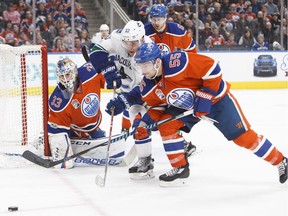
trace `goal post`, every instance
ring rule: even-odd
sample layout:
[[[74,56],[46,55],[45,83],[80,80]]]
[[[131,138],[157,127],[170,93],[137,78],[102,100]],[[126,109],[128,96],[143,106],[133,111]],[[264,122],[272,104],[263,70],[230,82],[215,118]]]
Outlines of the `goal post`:
[[[17,47],[1,44],[0,47],[0,153],[17,153],[21,154],[27,147],[29,144],[33,144],[38,139],[40,134],[43,134],[45,155],[49,155],[50,152],[48,142],[47,128],[48,116],[48,63],[47,50],[46,46],[36,45],[25,45]]]

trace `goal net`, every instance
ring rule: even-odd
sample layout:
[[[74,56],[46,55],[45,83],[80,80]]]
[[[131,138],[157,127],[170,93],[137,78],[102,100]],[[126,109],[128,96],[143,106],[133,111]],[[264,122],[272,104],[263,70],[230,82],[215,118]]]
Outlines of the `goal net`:
[[[43,141],[47,144],[48,94],[48,76],[47,51],[45,46],[31,45],[16,47],[1,44],[0,47],[0,157],[0,167],[6,166],[5,161],[1,161],[1,158],[17,157],[21,158],[21,154],[31,145],[34,145],[40,134],[44,134]],[[46,148],[46,154],[48,154],[49,149]]]

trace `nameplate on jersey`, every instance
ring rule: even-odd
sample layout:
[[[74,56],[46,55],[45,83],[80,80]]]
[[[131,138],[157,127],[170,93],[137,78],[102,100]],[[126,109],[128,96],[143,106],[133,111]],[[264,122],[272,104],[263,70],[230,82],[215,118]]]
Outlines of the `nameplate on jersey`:
[[[194,104],[195,96],[194,92],[190,89],[186,88],[177,88],[175,89],[174,89],[167,94],[167,103],[179,108],[187,110],[191,110],[193,108]]]

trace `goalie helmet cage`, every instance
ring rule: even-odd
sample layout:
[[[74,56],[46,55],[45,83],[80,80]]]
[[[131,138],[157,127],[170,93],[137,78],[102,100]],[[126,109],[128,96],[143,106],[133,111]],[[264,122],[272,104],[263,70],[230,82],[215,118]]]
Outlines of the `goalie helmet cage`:
[[[50,153],[48,142],[47,128],[48,114],[48,73],[47,50],[46,46],[36,45],[27,45],[18,47],[14,47],[7,45],[0,45],[0,131],[0,153],[9,154],[22,154],[29,144],[34,144],[38,142],[40,134],[43,134],[44,150],[44,154],[48,156]]]

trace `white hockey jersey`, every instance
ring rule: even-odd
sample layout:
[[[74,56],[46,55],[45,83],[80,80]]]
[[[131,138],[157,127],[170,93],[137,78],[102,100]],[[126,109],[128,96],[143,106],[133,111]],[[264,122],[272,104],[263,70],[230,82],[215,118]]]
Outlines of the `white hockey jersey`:
[[[134,57],[129,55],[129,53],[122,47],[121,42],[122,44],[121,37],[121,30],[123,29],[116,29],[106,38],[96,45],[97,46],[103,50],[105,50],[109,55],[110,56],[114,56],[115,58],[114,63],[115,61],[116,66],[120,72],[121,73],[121,77],[122,85],[119,89],[124,92],[129,92],[134,86],[139,84],[142,79],[143,76],[141,72],[137,66],[134,60]],[[152,41],[148,36],[144,36],[144,41],[147,43]]]

